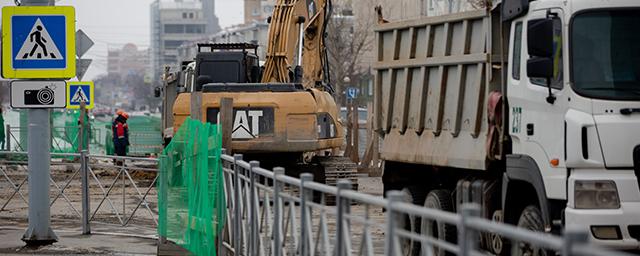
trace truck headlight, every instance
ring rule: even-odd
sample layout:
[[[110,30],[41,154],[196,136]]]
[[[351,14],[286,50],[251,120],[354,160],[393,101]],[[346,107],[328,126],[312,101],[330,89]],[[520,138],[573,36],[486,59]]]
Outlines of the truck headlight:
[[[613,181],[592,181],[583,180],[575,182],[574,194],[575,206],[576,209],[616,209],[620,208],[620,202],[616,185]]]

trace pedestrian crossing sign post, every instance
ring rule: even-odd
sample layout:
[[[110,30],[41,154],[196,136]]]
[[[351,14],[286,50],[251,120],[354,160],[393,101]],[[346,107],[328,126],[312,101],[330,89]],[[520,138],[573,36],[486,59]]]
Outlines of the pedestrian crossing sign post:
[[[80,109],[81,102],[85,102],[86,109],[92,109],[94,106],[94,83],[91,81],[87,81],[85,82],[67,82],[67,109]]]
[[[76,76],[75,39],[75,9],[71,6],[7,6],[2,8],[2,77],[7,78],[59,78],[68,79]]]

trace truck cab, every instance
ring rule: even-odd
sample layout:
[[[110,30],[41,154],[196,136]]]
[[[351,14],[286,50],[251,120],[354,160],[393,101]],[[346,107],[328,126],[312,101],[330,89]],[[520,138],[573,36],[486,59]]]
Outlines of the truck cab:
[[[463,12],[399,22],[383,22],[376,27],[377,46],[375,104],[375,129],[382,138],[380,156],[384,160],[383,175],[384,190],[402,190],[408,202],[455,213],[462,203],[477,203],[482,206],[482,216],[533,230],[560,234],[566,229],[584,231],[594,243],[619,249],[640,250],[640,75],[640,0],[503,0]],[[536,251],[522,242],[505,249],[491,237],[486,236],[483,247],[497,254],[504,254],[506,249],[512,249],[511,255],[527,255]],[[441,239],[455,241],[455,235],[443,223],[419,227],[406,227],[437,235]],[[443,249],[433,251],[435,255],[445,255]],[[411,256],[411,245],[404,251]]]
[[[508,130],[513,151],[507,157],[507,177],[534,185],[546,225],[561,224],[566,228],[583,230],[591,234],[591,239],[597,243],[623,249],[640,249],[640,192],[639,188],[640,166],[640,48],[637,43],[640,38],[640,5],[638,1],[613,1],[595,0],[563,1],[548,0],[531,2],[525,15],[512,20],[510,25],[509,62],[507,73]],[[553,204],[560,204],[555,211]],[[506,207],[505,213],[514,208]]]

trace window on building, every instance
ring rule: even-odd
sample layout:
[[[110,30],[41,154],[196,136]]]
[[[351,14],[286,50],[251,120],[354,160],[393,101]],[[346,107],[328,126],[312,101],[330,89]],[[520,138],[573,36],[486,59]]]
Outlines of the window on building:
[[[183,20],[184,19],[188,18],[187,17],[187,13],[185,12],[186,13],[182,13]]]
[[[190,19],[194,19],[194,13],[192,12],[193,13],[189,13],[189,17]]]
[[[185,33],[185,29],[184,25],[180,24],[165,24],[164,27],[164,32],[167,33]]]
[[[189,24],[187,25],[186,26],[186,33],[193,34],[200,34],[204,33],[205,27],[205,25],[203,24]]]
[[[163,58],[163,63],[169,64],[167,63],[173,64],[177,62],[177,56],[173,55],[164,55]]]
[[[176,49],[181,45],[182,45],[184,41],[180,40],[166,40],[164,43],[164,48],[167,49]]]

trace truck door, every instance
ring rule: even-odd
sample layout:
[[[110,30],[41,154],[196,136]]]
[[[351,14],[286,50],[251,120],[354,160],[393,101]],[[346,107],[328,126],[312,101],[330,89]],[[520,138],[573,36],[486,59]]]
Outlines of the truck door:
[[[513,143],[513,153],[528,156],[534,159],[537,164],[544,182],[547,198],[566,199],[566,170],[564,160],[564,116],[567,110],[568,94],[569,85],[565,84],[566,79],[564,70],[566,70],[565,62],[568,51],[564,50],[565,38],[565,30],[562,9],[545,9],[532,11],[529,15],[513,21],[510,36],[510,57],[507,95],[509,107],[509,130]],[[556,98],[555,103],[548,103],[546,99],[549,95],[546,78],[528,77],[527,72],[527,61],[530,57],[527,50],[527,26],[528,22],[546,18],[549,14],[553,19],[554,34],[553,69],[554,75],[551,79],[551,92]]]

